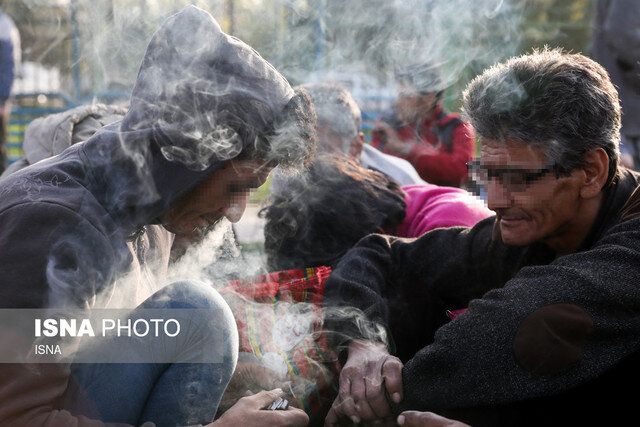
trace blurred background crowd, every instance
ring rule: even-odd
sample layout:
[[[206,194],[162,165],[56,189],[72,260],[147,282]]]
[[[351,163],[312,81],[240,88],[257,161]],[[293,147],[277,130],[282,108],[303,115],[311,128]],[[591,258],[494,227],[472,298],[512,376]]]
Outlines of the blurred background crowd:
[[[102,103],[125,107],[144,49],[153,31],[168,16],[189,3],[213,13],[225,31],[250,44],[294,85],[333,81],[347,89],[360,108],[365,144],[410,161],[426,182],[460,186],[458,178],[439,180],[414,161],[413,147],[405,144],[395,151],[390,144],[385,145],[373,131],[381,116],[400,101],[407,98],[397,74],[398,69],[414,63],[428,63],[438,68],[437,108],[455,113],[460,109],[460,92],[473,77],[492,64],[546,45],[589,55],[605,66],[620,91],[623,108],[623,164],[632,167],[640,165],[637,156],[640,137],[640,89],[637,60],[640,56],[640,41],[632,39],[640,33],[640,7],[633,1],[589,0],[370,0],[332,1],[325,0],[2,0],[0,20],[1,59],[0,94],[2,125],[3,168],[22,158],[24,137],[28,125],[36,118],[87,104]],[[262,221],[257,214],[269,192],[270,182],[252,194],[252,206],[235,230],[236,238],[248,248],[262,245]],[[478,150],[472,139],[465,148],[472,157]]]

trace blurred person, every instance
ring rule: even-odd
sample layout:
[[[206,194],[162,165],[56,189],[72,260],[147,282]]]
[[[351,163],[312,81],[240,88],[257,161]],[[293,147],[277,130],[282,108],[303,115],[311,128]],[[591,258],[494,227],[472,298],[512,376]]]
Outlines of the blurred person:
[[[24,156],[10,165],[0,176],[0,180],[15,172],[39,161],[61,153],[72,145],[87,140],[103,127],[111,124],[122,119],[126,113],[126,108],[114,105],[96,104],[80,106],[58,113],[36,118],[26,128],[23,140],[23,148]]]
[[[8,131],[9,118],[11,109],[10,99],[11,90],[21,58],[20,37],[19,32],[12,19],[0,9],[0,175],[8,165],[6,146]]]
[[[345,156],[324,154],[315,157],[309,171],[301,175],[291,177],[283,182],[285,190],[272,195],[267,206],[261,213],[265,218],[265,250],[268,265],[271,271],[323,266],[334,267],[341,257],[362,238],[371,233],[383,233],[401,237],[417,237],[434,228],[458,226],[470,226],[493,214],[478,198],[461,189],[427,184],[402,186],[382,173],[361,167],[353,160]]]
[[[347,89],[337,83],[329,82],[304,84],[298,87],[307,90],[313,100],[317,115],[318,153],[340,153],[348,155],[360,163],[362,167],[381,172],[402,185],[425,184],[411,164],[405,160],[391,155],[385,154],[368,144],[365,144],[364,135],[361,130],[362,122],[361,110]]]
[[[467,182],[466,163],[472,159],[475,151],[474,132],[461,121],[458,114],[447,113],[442,105],[441,100],[445,87],[439,67],[428,63],[415,63],[399,70],[396,74],[399,95],[393,109],[383,114],[374,125],[371,145],[383,152],[408,160],[415,168],[421,177],[428,182],[436,185],[461,186]]]
[[[185,308],[184,331],[175,338],[141,339],[134,337],[120,341],[92,339],[74,355],[76,363],[41,363],[34,354],[23,363],[0,363],[0,424],[10,426],[98,426],[107,423],[173,425],[204,424],[212,422],[221,397],[237,364],[238,332],[229,306],[212,287],[192,280],[165,284],[172,234],[183,234],[207,227],[224,218],[237,222],[246,207],[249,189],[261,186],[275,164],[298,168],[312,156],[315,143],[315,114],[309,98],[303,91],[295,92],[284,78],[252,48],[223,32],[211,15],[191,5],[165,21],[149,42],[132,92],[130,107],[124,117],[58,154],[10,174],[0,182],[0,300],[4,309],[27,308],[87,313],[104,308],[127,308],[134,317],[151,308],[169,314]],[[262,411],[283,392],[274,389],[242,399],[213,424],[218,425],[305,425],[309,417],[295,407],[282,411]],[[8,353],[22,342],[7,339],[16,333],[3,327],[2,351]],[[110,361],[125,358],[125,363],[97,363],[93,360]],[[150,363],[159,358],[173,361]]]
[[[435,229],[414,240],[372,234],[362,240],[342,258],[325,285],[325,312],[361,312],[355,323],[328,316],[325,327],[339,332],[334,343],[346,359],[340,374],[340,391],[327,418],[326,425],[384,419],[408,410],[429,411],[473,425],[565,425],[624,424],[635,421],[635,397],[621,386],[640,378],[640,295],[637,284],[640,273],[640,175],[619,165],[620,107],[617,93],[604,68],[582,55],[547,49],[514,58],[489,68],[471,82],[463,94],[463,110],[481,141],[481,157],[469,167],[488,190],[488,207],[497,213],[470,228]]]
[[[593,59],[600,63],[608,72],[612,81],[618,90],[622,108],[621,150],[622,152],[621,161],[626,167],[640,169],[640,14],[640,2],[633,0],[598,0],[595,5],[591,51]]]

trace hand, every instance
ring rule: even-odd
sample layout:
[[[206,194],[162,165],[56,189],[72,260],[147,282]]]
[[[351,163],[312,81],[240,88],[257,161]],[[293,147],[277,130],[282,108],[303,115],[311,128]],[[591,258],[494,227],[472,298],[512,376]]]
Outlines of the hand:
[[[224,413],[232,407],[243,397],[248,395],[252,395],[261,391],[282,388],[286,382],[286,378],[274,371],[254,362],[245,362],[239,361],[229,383],[223,395],[218,409],[218,413]]]
[[[468,425],[461,422],[449,419],[430,412],[409,411],[405,411],[398,416],[397,423],[398,425],[408,427],[469,427]]]
[[[245,397],[241,399],[218,419],[213,423],[207,425],[206,427],[236,427],[240,426],[244,427],[261,426],[306,426],[309,421],[308,415],[304,411],[290,406],[287,410],[266,410],[262,409],[274,402],[279,397],[283,396],[283,391],[279,389],[268,391],[263,391],[254,395]]]
[[[396,131],[388,124],[384,122],[377,122],[373,129],[373,132],[380,132],[384,133],[385,137],[385,143],[384,148],[385,148],[392,152],[406,155],[407,147],[410,143],[401,140]]]
[[[356,424],[362,421],[381,420],[391,415],[391,410],[385,396],[385,390],[394,402],[399,403],[402,399],[402,364],[398,358],[390,355],[383,344],[359,340],[353,340],[349,347],[349,356],[340,374],[339,385],[339,393],[332,406],[325,420],[325,426],[336,426],[340,419],[346,417]]]

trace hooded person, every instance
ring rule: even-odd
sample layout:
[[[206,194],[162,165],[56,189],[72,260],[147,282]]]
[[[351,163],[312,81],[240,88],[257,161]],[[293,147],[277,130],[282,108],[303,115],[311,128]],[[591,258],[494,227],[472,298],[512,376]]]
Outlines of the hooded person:
[[[236,222],[244,210],[250,188],[262,185],[273,166],[296,167],[308,161],[315,147],[315,114],[306,93],[294,91],[282,75],[245,43],[224,33],[211,15],[191,5],[165,21],[148,44],[131,97],[130,108],[122,120],[105,127],[85,142],[71,146],[62,153],[11,174],[0,182],[0,299],[3,308],[82,309],[84,314],[98,308],[128,308],[134,316],[144,309],[198,309],[184,319],[182,333],[172,341],[126,340],[114,350],[96,338],[74,355],[73,363],[41,363],[38,354],[23,355],[18,347],[16,362],[0,366],[0,425],[101,425],[105,422],[133,424],[183,425],[211,422],[237,359],[237,331],[229,308],[211,287],[192,281],[162,284],[171,243],[148,252],[148,230],[159,225],[176,234],[208,227],[224,216]],[[301,424],[307,418],[301,410],[258,411],[280,396],[278,391],[266,392],[242,400],[219,421]],[[27,350],[33,350],[33,334],[27,340]],[[93,363],[96,354],[109,363]],[[218,359],[205,358],[211,349]],[[5,326],[2,334],[16,334]],[[10,352],[4,345],[0,354]]]

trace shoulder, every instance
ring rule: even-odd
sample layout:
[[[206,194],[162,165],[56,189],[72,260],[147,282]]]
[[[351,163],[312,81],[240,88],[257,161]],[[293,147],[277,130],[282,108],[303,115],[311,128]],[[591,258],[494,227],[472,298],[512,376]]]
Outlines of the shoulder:
[[[377,170],[392,178],[402,185],[415,184],[424,184],[425,181],[421,179],[414,167],[407,160],[386,154],[369,145],[365,144],[361,156],[360,161],[362,166],[371,169]]]
[[[57,223],[59,228],[64,222],[71,223],[85,223],[90,225],[101,233],[110,234],[114,231],[115,225],[104,208],[87,188],[81,178],[82,170],[76,166],[58,168],[55,164],[48,168],[46,164],[50,160],[47,160],[18,171],[8,176],[0,182],[0,212],[5,218],[30,217],[34,222]],[[38,224],[33,223],[31,229],[37,228]]]

